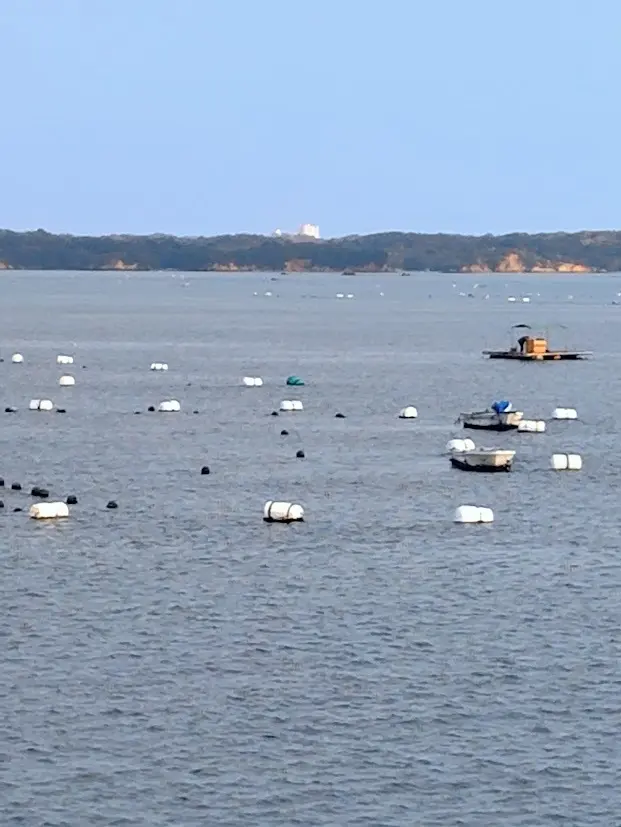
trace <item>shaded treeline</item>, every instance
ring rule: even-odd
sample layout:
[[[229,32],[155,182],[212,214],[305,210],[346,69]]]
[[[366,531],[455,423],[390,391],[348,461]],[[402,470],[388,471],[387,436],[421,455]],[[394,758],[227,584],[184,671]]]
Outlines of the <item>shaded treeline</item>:
[[[523,234],[473,236],[390,232],[315,241],[286,237],[271,237],[243,234],[212,237],[140,236],[120,235],[96,237],[51,234],[44,231],[22,232],[0,230],[0,261],[3,266],[19,269],[90,270],[128,267],[141,270],[174,270],[191,271],[220,269],[293,270],[423,270],[454,272],[474,266],[495,271],[508,253],[517,253],[527,268],[543,263],[573,262],[595,270],[621,271],[621,232],[612,231],[567,233]]]

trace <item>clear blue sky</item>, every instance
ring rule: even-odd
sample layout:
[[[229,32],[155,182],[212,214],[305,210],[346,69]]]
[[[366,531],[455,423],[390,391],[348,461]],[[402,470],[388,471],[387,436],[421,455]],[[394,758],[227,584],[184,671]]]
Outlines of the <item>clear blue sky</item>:
[[[394,229],[473,233],[621,227],[621,138],[619,131],[621,60],[621,0],[163,0],[0,0],[2,123],[0,134],[0,227],[98,234],[114,232],[204,234],[293,230],[303,221],[318,223],[324,236]]]

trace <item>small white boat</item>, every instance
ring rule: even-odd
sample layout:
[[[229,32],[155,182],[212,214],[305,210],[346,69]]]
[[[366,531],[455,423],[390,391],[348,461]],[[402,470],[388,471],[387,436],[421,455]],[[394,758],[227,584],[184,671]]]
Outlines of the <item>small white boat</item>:
[[[450,458],[452,466],[462,470],[480,472],[498,472],[502,471],[507,472],[511,470],[514,457],[516,452],[513,450],[509,450],[490,448],[481,448],[465,452],[452,452]]]

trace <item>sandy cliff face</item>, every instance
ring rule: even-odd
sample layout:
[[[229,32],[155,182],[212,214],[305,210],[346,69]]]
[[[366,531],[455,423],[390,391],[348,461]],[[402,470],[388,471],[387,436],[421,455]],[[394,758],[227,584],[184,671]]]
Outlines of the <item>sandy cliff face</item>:
[[[520,254],[515,251],[504,256],[493,269],[487,265],[480,261],[474,264],[465,266],[461,268],[462,272],[480,273],[483,272],[516,273],[532,272],[533,273],[552,273],[556,272],[569,273],[588,273],[594,271],[586,265],[574,262],[538,262],[529,269]]]
[[[216,272],[236,272],[240,269],[237,265],[230,261],[229,263],[213,265],[212,270]]]
[[[121,259],[117,259],[110,264],[106,267],[100,269],[109,269],[125,271],[126,270],[134,270],[138,269],[138,264],[127,264]]]
[[[497,265],[495,269],[496,272],[507,273],[523,273],[526,269],[525,265],[521,257],[518,253],[508,253]]]
[[[466,265],[461,268],[461,272],[482,273],[491,272],[491,268],[486,264],[480,261],[471,265]]]

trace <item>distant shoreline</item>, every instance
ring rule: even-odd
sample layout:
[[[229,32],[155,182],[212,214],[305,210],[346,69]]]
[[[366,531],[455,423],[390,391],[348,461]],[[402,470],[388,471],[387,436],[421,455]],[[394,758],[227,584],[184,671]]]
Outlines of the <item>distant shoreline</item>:
[[[516,234],[475,236],[391,232],[322,240],[301,236],[267,236],[243,234],[209,237],[188,237],[161,235],[139,236],[124,235],[84,236],[52,234],[42,230],[23,232],[0,230],[0,270],[76,271],[195,272],[233,273],[238,272],[322,273],[347,274],[417,272],[491,274],[546,273],[581,274],[621,272],[621,231],[585,231],[577,233]]]

